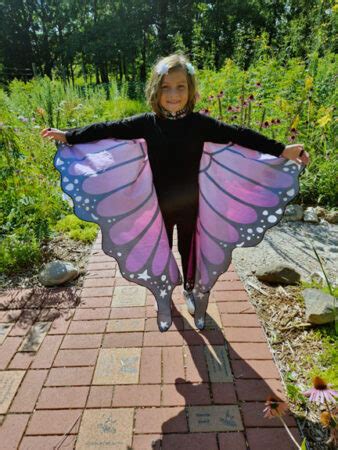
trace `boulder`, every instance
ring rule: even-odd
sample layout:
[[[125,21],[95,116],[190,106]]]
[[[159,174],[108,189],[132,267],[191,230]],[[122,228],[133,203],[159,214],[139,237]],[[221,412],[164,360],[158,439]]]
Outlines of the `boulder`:
[[[304,211],[304,215],[303,218],[304,222],[315,223],[319,223],[319,219],[316,212],[315,208],[311,207],[309,207]]]
[[[56,260],[46,264],[42,271],[40,272],[38,277],[41,284],[45,286],[51,286],[60,285],[72,280],[76,278],[79,274],[78,270],[72,263],[64,261]]]
[[[287,285],[295,285],[299,283],[300,279],[300,274],[293,268],[282,263],[273,263],[268,266],[264,267],[264,266],[258,268],[255,272],[255,276],[261,281],[271,283],[275,283]]]
[[[288,205],[285,210],[283,217],[285,220],[290,221],[295,221],[302,220],[304,212],[302,206],[298,205]]]
[[[335,298],[330,295],[325,293],[319,289],[308,288],[301,291],[305,302],[305,312],[307,321],[313,324],[320,325],[332,322],[334,322],[338,311],[337,306],[334,310],[334,304]]]

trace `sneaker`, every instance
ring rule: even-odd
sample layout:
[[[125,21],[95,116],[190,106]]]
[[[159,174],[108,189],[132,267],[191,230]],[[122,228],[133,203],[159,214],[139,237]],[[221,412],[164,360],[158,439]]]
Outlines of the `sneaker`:
[[[194,298],[193,293],[192,291],[183,290],[183,292],[185,299],[186,304],[189,314],[194,315],[195,311],[195,302]]]

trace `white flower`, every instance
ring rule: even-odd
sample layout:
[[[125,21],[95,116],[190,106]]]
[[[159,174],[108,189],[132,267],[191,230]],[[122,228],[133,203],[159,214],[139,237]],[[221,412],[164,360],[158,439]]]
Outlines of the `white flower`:
[[[195,72],[195,70],[191,63],[186,63],[186,67],[189,73],[189,74],[193,75]]]
[[[159,63],[156,67],[156,71],[159,75],[168,74],[169,68],[167,64],[165,63]]]

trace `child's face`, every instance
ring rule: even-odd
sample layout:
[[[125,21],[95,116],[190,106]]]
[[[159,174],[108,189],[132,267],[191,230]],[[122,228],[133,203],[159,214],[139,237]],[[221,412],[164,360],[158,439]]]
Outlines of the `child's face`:
[[[176,70],[165,75],[164,76],[160,88],[160,105],[165,109],[173,113],[177,112],[185,107],[188,101],[188,84],[187,77],[185,71],[181,70]]]

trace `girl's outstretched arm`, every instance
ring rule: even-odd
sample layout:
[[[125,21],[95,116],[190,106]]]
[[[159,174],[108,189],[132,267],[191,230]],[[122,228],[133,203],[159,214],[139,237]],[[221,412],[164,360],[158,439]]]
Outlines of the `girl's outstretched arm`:
[[[225,143],[231,142],[263,153],[267,153],[276,156],[281,156],[286,147],[283,143],[277,141],[269,138],[258,132],[248,128],[238,125],[229,125],[206,115],[200,114],[201,125],[201,129],[203,136],[204,142]]]
[[[147,120],[147,113],[135,115],[121,120],[94,123],[80,128],[76,128],[68,131],[62,131],[55,129],[45,129],[40,133],[43,137],[57,140],[71,144],[84,143],[108,138],[125,139],[135,139],[144,137],[145,124]]]

